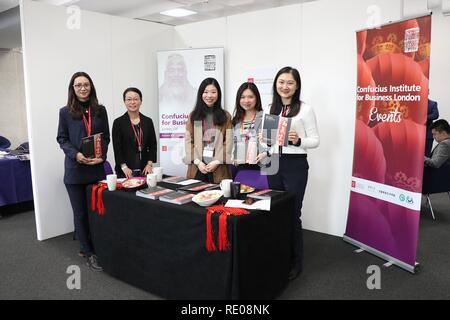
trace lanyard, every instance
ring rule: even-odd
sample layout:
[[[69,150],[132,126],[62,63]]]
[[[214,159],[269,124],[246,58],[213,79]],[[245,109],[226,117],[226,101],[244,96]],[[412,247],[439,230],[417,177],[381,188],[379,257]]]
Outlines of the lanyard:
[[[92,135],[91,134],[92,121],[91,116],[91,109],[89,106],[88,111],[88,119],[86,119],[86,117],[84,113],[83,114],[83,120],[87,135],[88,136]]]
[[[203,121],[203,125],[205,130],[205,134],[207,134],[208,144],[209,146],[211,142],[212,133],[213,134],[211,129],[215,128],[214,127],[214,122],[213,125],[208,130],[205,118]]]
[[[248,126],[247,130],[244,130],[244,118],[241,122],[241,134],[244,134],[245,132],[246,143],[249,139],[249,135],[248,134],[252,125],[252,122],[253,124],[256,118],[256,113],[255,113],[252,119],[249,124],[249,128]]]
[[[130,118],[130,122],[136,139],[136,141],[138,145],[139,155],[141,159],[142,144],[143,136],[142,128],[142,124],[140,120],[140,115],[139,117],[139,125],[140,123],[139,130],[139,135],[137,132],[135,128],[135,126],[132,122]]]
[[[285,117],[289,114],[290,109],[290,105],[285,105],[287,106],[283,106],[282,116]]]

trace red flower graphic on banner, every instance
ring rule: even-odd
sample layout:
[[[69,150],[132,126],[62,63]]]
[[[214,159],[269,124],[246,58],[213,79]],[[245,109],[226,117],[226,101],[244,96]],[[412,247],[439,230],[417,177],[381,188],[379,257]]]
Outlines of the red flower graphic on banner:
[[[362,32],[357,32],[357,51],[358,55],[363,55],[365,51],[366,47],[367,31],[360,31]]]
[[[385,182],[386,166],[386,162],[383,151],[383,146],[376,136],[372,129],[359,120],[357,120],[356,123],[355,145],[353,167],[353,176],[372,181],[383,183]]]
[[[415,192],[421,192],[421,183],[423,172],[423,160],[424,148],[425,126],[421,125],[409,120],[404,120],[399,123],[379,123],[373,129],[375,133],[382,145],[385,157],[388,161],[386,163],[387,167],[385,180],[386,184],[403,189]]]
[[[431,16],[427,16],[417,20],[418,22],[420,30],[420,36],[418,52],[416,53],[415,58],[423,68],[425,77],[429,78],[429,61],[431,49],[431,44],[430,46],[431,38]]]
[[[375,96],[375,92],[369,92],[367,93],[361,93],[360,95],[365,97],[362,101],[358,100],[357,105],[356,114],[356,118],[362,121],[366,124],[370,123],[369,122],[369,118],[370,110],[376,105],[374,100],[365,99],[366,95],[368,95],[371,97]],[[363,88],[367,88],[368,86],[375,87],[375,82],[372,76],[371,70],[359,54],[357,58],[358,60],[358,81],[357,86]]]
[[[430,63],[430,59],[428,58],[425,59],[418,62],[418,63],[421,68],[423,73],[426,78],[429,78]]]
[[[420,27],[416,19],[408,20],[403,22],[385,26],[379,29],[372,29],[367,31],[366,48],[364,55],[364,59],[367,60],[381,54],[398,53],[414,58],[415,52],[405,52],[405,39],[407,35],[406,31]]]
[[[378,101],[374,104],[379,114],[388,114],[397,111],[401,113],[401,119],[410,119],[420,124],[424,124],[426,120],[427,105],[428,97],[428,79],[423,75],[422,70],[418,63],[409,57],[399,54],[383,54],[371,59],[366,63],[372,71],[372,76],[376,84],[381,87],[387,87],[388,92],[382,93],[377,93],[377,95],[389,96],[393,98],[386,101]],[[398,88],[403,85],[409,88],[413,86],[418,90],[420,85],[420,91],[416,91],[410,90],[397,92],[390,88]]]

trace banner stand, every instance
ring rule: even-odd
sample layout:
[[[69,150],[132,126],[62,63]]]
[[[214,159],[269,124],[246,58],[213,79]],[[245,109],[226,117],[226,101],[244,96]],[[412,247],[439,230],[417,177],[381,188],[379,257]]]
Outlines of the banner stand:
[[[357,78],[354,146],[347,225],[343,240],[372,254],[413,274],[418,273],[420,268],[416,260],[419,235],[420,212],[422,199],[422,182],[423,176],[428,98],[431,40],[431,16],[427,15],[385,25],[377,29],[368,29],[356,33],[357,51]]]
[[[417,274],[420,273],[420,268],[421,270],[420,264],[416,262],[415,266],[412,266],[390,256],[377,250],[358,241],[344,235],[343,238],[344,241],[372,254],[397,266],[413,274]]]
[[[196,103],[198,87],[205,78],[215,78],[222,89],[222,105],[224,105],[224,47],[212,47],[210,48],[193,48],[163,51],[157,51],[158,74],[159,118],[159,156],[160,164],[164,169],[165,174],[185,177],[187,172],[187,166],[182,160],[185,155],[185,139],[186,126],[190,114]]]

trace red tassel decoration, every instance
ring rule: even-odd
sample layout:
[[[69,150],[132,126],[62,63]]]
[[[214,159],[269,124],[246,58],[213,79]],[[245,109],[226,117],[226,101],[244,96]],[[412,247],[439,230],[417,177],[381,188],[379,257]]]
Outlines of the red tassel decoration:
[[[211,223],[212,214],[216,213],[220,214],[219,219],[219,228],[218,243],[219,251],[226,251],[230,249],[230,245],[227,233],[227,219],[228,215],[238,216],[239,215],[247,214],[250,212],[242,208],[225,208],[224,205],[215,205],[217,206],[212,206],[207,209],[206,222],[206,247],[208,251],[215,251],[216,249],[213,238],[212,221]]]
[[[208,252],[215,251],[216,251],[216,247],[214,242],[213,239],[213,234],[211,218],[214,211],[210,208],[208,208],[206,218],[206,225],[207,229],[206,234],[206,247]]]
[[[91,197],[91,209],[94,213],[95,212],[97,207],[96,206],[96,197],[98,185],[94,185],[92,186]]]
[[[228,213],[224,212],[220,215],[219,220],[219,236],[218,241],[219,251],[225,251],[229,250],[230,246],[230,245],[227,234],[227,214]]]
[[[98,189],[97,204],[98,212],[100,216],[103,216],[105,212],[105,210],[103,200],[103,191],[108,187],[102,186],[101,185]]]
[[[97,212],[100,216],[104,215],[105,211],[105,209],[103,199],[103,192],[106,188],[107,190],[107,185],[104,183],[99,183],[97,184],[92,186],[91,197],[91,207],[93,212]]]

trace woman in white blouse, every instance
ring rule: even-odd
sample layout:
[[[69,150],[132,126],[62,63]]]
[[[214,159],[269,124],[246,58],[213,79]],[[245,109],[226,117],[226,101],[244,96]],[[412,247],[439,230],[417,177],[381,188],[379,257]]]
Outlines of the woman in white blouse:
[[[300,75],[297,69],[290,67],[284,67],[277,74],[274,80],[273,87],[273,99],[270,108],[270,114],[291,118],[291,127],[288,134],[289,140],[288,146],[273,145],[268,153],[272,160],[272,163],[279,159],[279,165],[278,169],[275,173],[268,176],[269,188],[277,190],[285,190],[296,194],[296,202],[295,213],[293,217],[294,231],[294,239],[292,256],[291,261],[291,271],[289,275],[290,280],[294,279],[301,273],[303,264],[303,244],[301,214],[302,203],[307,183],[309,166],[307,159],[307,149],[319,147],[319,136],[317,128],[316,118],[312,107],[300,101],[301,87],[301,80]]]

